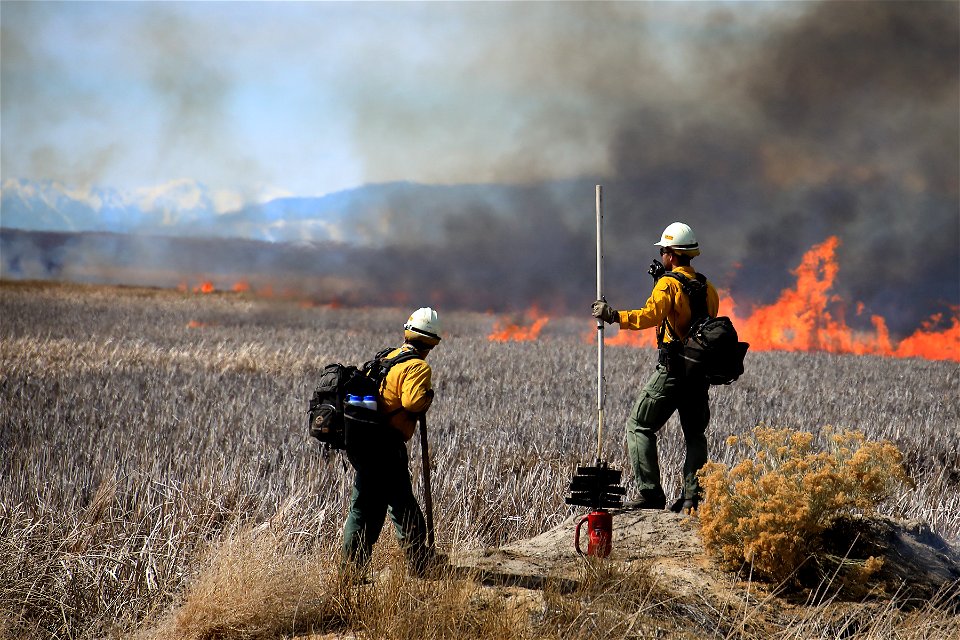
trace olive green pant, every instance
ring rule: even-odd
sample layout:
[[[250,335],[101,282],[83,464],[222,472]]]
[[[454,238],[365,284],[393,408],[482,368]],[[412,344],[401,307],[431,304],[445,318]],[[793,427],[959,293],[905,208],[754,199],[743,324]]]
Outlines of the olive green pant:
[[[700,487],[695,473],[707,462],[707,442],[705,433],[710,417],[708,389],[710,385],[704,381],[689,381],[669,373],[664,365],[658,364],[655,371],[641,390],[625,425],[628,456],[631,463],[637,488],[644,493],[663,492],[657,450],[657,434],[674,412],[678,413],[686,448],[683,470],[683,498],[700,498]]]
[[[356,472],[349,513],[344,526],[342,549],[343,560],[360,568],[364,567],[370,559],[373,547],[380,535],[388,513],[393,522],[398,540],[410,563],[416,565],[423,562],[427,553],[425,520],[412,489],[406,446],[398,435],[374,446],[362,462],[354,463]]]

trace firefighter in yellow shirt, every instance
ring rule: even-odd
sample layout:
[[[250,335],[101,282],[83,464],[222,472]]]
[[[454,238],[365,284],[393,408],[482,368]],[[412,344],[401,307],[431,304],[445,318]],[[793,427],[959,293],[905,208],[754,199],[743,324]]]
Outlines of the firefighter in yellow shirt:
[[[659,353],[656,369],[640,392],[625,425],[628,454],[640,498],[625,503],[624,508],[663,509],[667,504],[662,486],[657,450],[657,433],[674,412],[678,413],[686,447],[683,475],[683,492],[671,510],[688,512],[697,507],[701,492],[695,473],[707,462],[707,442],[705,433],[710,417],[708,390],[709,384],[704,379],[687,379],[677,348],[690,329],[692,319],[691,304],[679,281],[671,277],[660,277],[652,271],[655,281],[652,293],[641,310],[617,311],[604,301],[597,301],[592,305],[593,316],[609,323],[617,323],[621,329],[639,330],[657,327]],[[664,270],[682,274],[691,280],[698,276],[690,263],[692,258],[700,254],[699,245],[692,229],[684,223],[676,222],[666,227],[658,243]],[[712,317],[717,317],[719,304],[717,292],[713,285],[706,281],[706,313]]]
[[[406,556],[412,573],[421,574],[439,561],[439,555],[426,545],[427,535],[425,519],[412,490],[406,443],[411,439],[420,416],[427,412],[433,400],[432,371],[425,358],[440,341],[440,323],[436,311],[430,308],[421,308],[414,312],[404,326],[404,344],[388,354],[386,358],[393,358],[402,352],[412,352],[416,356],[392,366],[382,382],[378,402],[378,410],[385,415],[387,423],[379,437],[372,438],[364,455],[366,463],[354,464],[356,471],[349,513],[344,526],[342,554],[347,567],[362,571],[368,561],[388,514],[393,522],[398,540]]]

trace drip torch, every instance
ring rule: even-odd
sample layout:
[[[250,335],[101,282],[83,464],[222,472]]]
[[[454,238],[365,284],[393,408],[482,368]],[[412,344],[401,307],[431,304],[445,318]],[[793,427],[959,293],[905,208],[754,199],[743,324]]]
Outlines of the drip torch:
[[[602,456],[604,409],[604,370],[603,366],[604,340],[604,322],[598,318],[597,323],[598,355],[597,360],[597,408],[598,422],[596,463],[592,466],[578,466],[569,488],[570,496],[565,499],[566,504],[590,508],[591,512],[578,520],[575,530],[574,545],[577,552],[583,555],[580,545],[580,533],[583,523],[588,525],[589,539],[586,555],[603,558],[610,554],[612,546],[612,515],[606,509],[620,508],[625,490],[620,486],[621,472],[610,468]],[[602,235],[603,209],[601,185],[596,185],[597,271],[597,300],[603,300],[603,258]]]

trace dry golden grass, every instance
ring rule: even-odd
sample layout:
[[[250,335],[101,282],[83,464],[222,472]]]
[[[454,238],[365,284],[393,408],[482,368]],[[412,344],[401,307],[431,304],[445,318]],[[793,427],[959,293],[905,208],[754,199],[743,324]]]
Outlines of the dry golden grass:
[[[142,637],[154,640],[201,640],[213,638],[269,638],[307,629],[312,625],[336,619],[338,613],[331,606],[329,595],[334,580],[321,569],[327,564],[310,555],[300,554],[284,547],[283,540],[269,530],[256,532],[247,528],[227,540],[211,546],[195,578],[189,582],[179,605],[151,631]]]
[[[191,640],[273,638],[315,634],[355,634],[367,638],[529,638],[530,627],[526,609],[510,606],[509,600],[484,597],[482,585],[470,577],[443,573],[430,580],[413,579],[405,574],[405,561],[398,549],[380,559],[372,578],[340,574],[329,553],[302,553],[290,546],[290,540],[268,529],[242,531],[224,542],[213,544],[197,575],[189,583],[180,601],[159,620],[134,636],[139,640]]]
[[[384,575],[381,592],[362,585],[345,591],[330,583],[352,479],[339,458],[324,460],[306,434],[303,411],[319,371],[327,361],[358,362],[397,340],[408,310],[309,307],[230,294],[199,295],[127,289],[0,284],[0,637],[87,640],[179,631],[197,637],[286,637],[296,628],[367,637],[651,637],[659,633],[680,637],[835,637],[856,626],[855,637],[941,637],[959,636],[957,618],[938,608],[904,615],[895,605],[884,615],[816,607],[778,617],[771,628],[737,626],[702,602],[680,602],[633,575],[609,576],[582,593],[545,592],[541,598],[500,597],[465,576],[426,582],[407,578],[395,563],[387,529],[373,559]],[[538,534],[573,513],[562,501],[576,464],[595,455],[595,347],[582,341],[593,320],[552,319],[537,343],[493,343],[486,340],[496,318],[443,312],[448,336],[431,357],[438,392],[430,421],[437,541],[444,550],[500,545]],[[957,439],[959,371],[952,363],[814,354],[759,353],[749,355],[749,371],[736,385],[712,390],[711,455],[731,468],[750,453],[744,445],[718,446],[727,435],[743,435],[761,421],[817,433],[823,423],[857,428],[870,440],[889,440],[897,446],[916,486],[879,503],[881,513],[924,521],[950,541],[960,536],[960,452]],[[612,347],[607,354],[608,425],[603,446],[611,466],[626,469],[621,421],[652,364],[651,351]],[[666,491],[676,493],[684,451],[677,423],[672,419],[659,440]],[[420,460],[413,442],[410,471],[420,492]]]
[[[295,635],[349,634],[364,638],[414,639],[431,638],[465,638],[509,640],[578,637],[628,637],[644,629],[663,628],[663,621],[653,622],[665,596],[657,591],[656,581],[643,569],[624,570],[603,562],[587,561],[577,590],[571,594],[561,583],[549,583],[541,596],[522,595],[520,589],[484,587],[476,576],[448,569],[428,580],[408,577],[403,556],[395,546],[377,559],[374,570],[367,578],[339,574],[329,554],[296,552],[289,541],[268,528],[242,530],[229,539],[212,545],[198,572],[172,609],[134,636],[135,640],[189,640],[274,638]]]

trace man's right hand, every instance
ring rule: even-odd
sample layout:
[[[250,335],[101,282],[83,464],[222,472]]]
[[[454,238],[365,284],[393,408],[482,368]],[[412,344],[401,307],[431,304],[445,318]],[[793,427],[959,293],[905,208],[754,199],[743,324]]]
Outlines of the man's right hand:
[[[607,323],[611,324],[619,321],[619,312],[603,300],[596,300],[592,306],[592,313],[593,317],[597,318]]]
[[[663,264],[659,261],[655,259],[650,265],[648,270],[648,274],[652,277],[655,283],[662,277],[665,272],[665,268]]]

